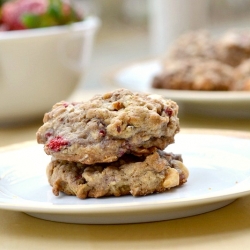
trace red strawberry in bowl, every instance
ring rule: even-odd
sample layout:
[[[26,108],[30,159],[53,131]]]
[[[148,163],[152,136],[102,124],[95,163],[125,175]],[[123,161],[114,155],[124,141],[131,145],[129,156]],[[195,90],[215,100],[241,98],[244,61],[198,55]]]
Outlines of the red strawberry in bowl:
[[[22,20],[22,16],[28,13],[32,13],[38,15],[44,14],[46,11],[48,6],[48,2],[45,0],[18,0],[14,1],[11,1],[4,4],[2,8],[2,22],[7,26],[9,30],[19,30],[26,29],[26,28]]]
[[[1,10],[1,22],[2,26],[1,30],[20,30],[34,28],[45,27],[68,24],[66,23],[81,21],[82,19],[81,15],[74,10],[70,3],[60,0],[14,0],[3,3]]]

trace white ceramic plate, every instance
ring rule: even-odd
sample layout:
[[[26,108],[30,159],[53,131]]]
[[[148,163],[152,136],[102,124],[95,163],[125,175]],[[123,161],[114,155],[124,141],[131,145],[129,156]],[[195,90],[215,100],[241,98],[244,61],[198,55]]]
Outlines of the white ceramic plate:
[[[250,117],[250,91],[197,91],[156,89],[151,87],[152,80],[154,76],[161,72],[161,66],[159,60],[156,59],[132,64],[121,68],[108,76],[108,80],[117,86],[130,89],[134,91],[150,92],[162,95],[175,101],[180,105],[180,112],[203,114],[210,115],[234,117]]]
[[[58,197],[53,196],[45,175],[45,168],[50,159],[43,151],[42,146],[32,142],[17,145],[10,148],[5,148],[0,151],[0,209],[22,211],[32,216],[47,220],[71,223],[102,224],[133,223],[167,220],[195,215],[211,211],[227,205],[236,199],[250,194],[250,159],[249,155],[250,139],[241,138],[216,134],[215,132],[205,133],[201,131],[193,133],[181,133],[176,136],[176,143],[170,146],[168,150],[177,153],[182,153],[184,161],[190,172],[190,177],[184,185],[161,194],[155,194],[143,197],[134,197],[130,196],[102,198],[96,199],[92,198],[81,200],[75,197],[62,194]]]

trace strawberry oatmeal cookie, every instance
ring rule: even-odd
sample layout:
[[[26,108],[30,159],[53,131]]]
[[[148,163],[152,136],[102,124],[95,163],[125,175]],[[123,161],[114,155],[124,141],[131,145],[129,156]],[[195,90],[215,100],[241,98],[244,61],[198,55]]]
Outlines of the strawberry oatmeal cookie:
[[[44,149],[46,153],[53,156],[58,159],[63,160],[80,162],[84,164],[93,164],[99,162],[111,162],[115,161],[124,154],[142,155],[151,153],[156,148],[162,150],[170,144],[174,142],[174,136],[179,130],[179,120],[177,116],[178,106],[175,102],[163,98],[157,95],[139,94],[135,94],[128,90],[124,89],[120,89],[103,95],[97,95],[87,102],[72,103],[60,102],[54,105],[51,111],[44,116],[44,125],[37,131],[37,142],[44,145]]]
[[[53,188],[53,192],[57,197],[60,191],[70,195],[75,195],[79,198],[111,196],[121,196],[131,194],[134,196],[142,196],[153,193],[160,193],[177,186],[181,185],[186,182],[189,174],[187,168],[183,165],[181,157],[178,155],[168,154],[162,151],[157,151],[147,156],[139,157],[131,155],[125,155],[115,162],[109,163],[98,163],[90,166],[79,163],[56,160],[52,161],[47,168],[47,174],[49,182]]]

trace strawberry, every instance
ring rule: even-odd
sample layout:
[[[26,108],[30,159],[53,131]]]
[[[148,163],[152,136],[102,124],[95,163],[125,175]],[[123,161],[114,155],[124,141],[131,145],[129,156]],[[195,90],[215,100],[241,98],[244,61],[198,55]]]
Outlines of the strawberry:
[[[45,0],[16,0],[14,1],[10,1],[5,3],[2,7],[2,23],[6,25],[7,26],[9,30],[19,30],[26,29],[26,27],[22,20],[22,15],[29,13],[32,13],[36,15],[40,15],[45,13],[47,9],[49,3]]]
[[[63,25],[68,23],[82,20],[82,17],[67,3],[60,0],[14,0],[3,3],[1,11],[1,23],[9,30],[19,30],[35,28],[54,26],[59,25]]]

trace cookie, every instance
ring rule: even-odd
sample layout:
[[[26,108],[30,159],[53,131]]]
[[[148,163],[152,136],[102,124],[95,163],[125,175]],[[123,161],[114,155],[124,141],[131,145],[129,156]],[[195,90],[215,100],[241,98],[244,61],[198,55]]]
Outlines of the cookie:
[[[235,73],[237,82],[236,87],[237,85],[236,90],[243,90],[250,91],[250,59],[244,61],[236,68]]]
[[[224,34],[218,39],[216,47],[217,47],[217,52],[219,56],[219,60],[220,60],[225,63],[234,67],[238,66],[240,64],[245,60],[249,58],[250,58],[250,30],[237,30],[233,31],[229,31]]]
[[[222,90],[224,91],[231,90],[234,86],[235,79],[234,78],[234,69],[230,66],[215,60],[189,59],[185,60],[176,60],[165,62],[164,68],[161,73],[153,78],[152,83],[153,88],[171,89],[180,90],[193,90],[216,91]]]
[[[176,40],[174,42],[170,48],[169,49],[166,60],[173,59],[188,59],[195,58],[214,59],[217,57],[213,39],[212,38],[209,32],[205,30],[196,30],[198,31],[193,31],[186,33],[182,35]]]
[[[86,102],[71,103],[65,102],[60,102],[54,105],[51,111],[45,114],[43,121],[45,122],[39,129],[37,133],[37,142],[44,145],[44,149],[46,153],[60,160],[80,162],[84,164],[94,164],[98,162],[111,162],[115,161],[124,154],[144,155],[153,152],[155,148],[163,150],[170,144],[174,142],[174,136],[179,131],[178,106],[175,102],[163,98],[157,95],[133,93],[125,89],[119,89],[103,95],[98,95]]]
[[[99,163],[89,166],[80,163],[56,160],[50,162],[47,168],[48,181],[52,187],[53,192],[57,197],[61,191],[68,195],[74,195],[82,199],[89,197],[120,196],[131,194],[134,196],[142,196],[154,193],[161,193],[171,188],[181,185],[186,182],[189,174],[187,169],[182,162],[182,159],[180,155],[169,154],[158,150],[147,156],[139,157],[131,155],[125,155],[117,160],[119,161],[108,163]]]

